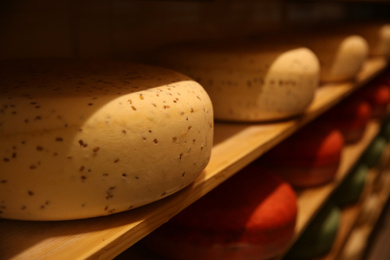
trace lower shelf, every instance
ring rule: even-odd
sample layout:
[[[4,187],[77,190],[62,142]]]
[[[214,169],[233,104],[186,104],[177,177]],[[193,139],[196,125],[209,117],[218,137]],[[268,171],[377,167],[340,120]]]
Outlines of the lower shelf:
[[[360,201],[353,205],[342,208],[341,221],[337,237],[334,243],[332,250],[325,256],[316,260],[332,260],[336,259],[341,260],[358,260],[362,257],[368,241],[368,238],[382,212],[385,205],[388,200],[390,193],[390,172],[389,168],[390,164],[390,145],[388,145],[382,156],[382,160],[379,166],[371,169],[366,178],[365,190],[363,192]]]
[[[343,217],[350,214],[352,218],[355,218],[354,224],[354,228],[349,231],[350,235],[345,237],[345,240],[342,245],[335,243],[334,251],[325,259],[354,260],[358,260],[363,259],[366,247],[369,243],[369,238],[379,219],[389,199],[390,193],[390,171],[387,163],[387,167],[381,172],[372,175],[377,179],[373,181],[380,182],[380,188],[371,190],[370,194],[367,194],[359,210],[352,214],[347,211],[343,212]],[[347,223],[348,220],[344,221],[344,218],[342,223]]]
[[[321,207],[328,199],[334,190],[339,185],[356,162],[361,156],[363,152],[368,146],[377,134],[379,130],[379,123],[373,120],[368,126],[364,135],[360,142],[346,146],[343,151],[342,160],[339,170],[334,180],[327,184],[318,187],[300,190],[297,191],[298,197],[298,206],[299,208],[294,238],[291,244],[300,236],[310,221],[317,213]],[[347,223],[342,225],[342,230],[340,230],[334,250],[327,256],[323,260],[335,259],[335,256],[339,254],[346,240],[356,223],[362,207],[362,203],[344,209],[342,215],[342,223]],[[116,259],[155,260],[162,259],[143,248],[142,245],[136,244],[135,245],[117,257]],[[372,178],[374,178],[374,173],[372,173]]]

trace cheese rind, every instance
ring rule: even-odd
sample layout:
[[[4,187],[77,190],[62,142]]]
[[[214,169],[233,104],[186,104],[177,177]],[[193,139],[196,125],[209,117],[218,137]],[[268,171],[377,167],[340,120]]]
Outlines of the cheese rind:
[[[362,68],[362,67],[368,56],[369,48],[367,43],[365,39],[360,36],[356,35],[352,35],[342,39],[335,53],[334,59],[327,66],[323,66],[321,76],[321,81],[343,81],[350,80],[356,77]]]
[[[27,220],[61,220],[93,217],[115,213],[138,207],[168,196],[190,184],[206,166],[210,157],[213,139],[213,109],[208,95],[200,85],[182,74],[160,68],[124,62],[42,62],[6,63],[1,64],[1,76],[2,84],[0,100],[0,140],[1,144],[0,179],[0,217]]]
[[[177,46],[163,50],[158,53],[159,63],[184,73],[195,79],[206,89],[213,103],[215,118],[219,120],[234,121],[264,121],[284,119],[304,113],[313,100],[315,92],[318,86],[319,74],[319,63],[316,56],[308,49],[300,47],[291,48],[264,46],[251,43],[239,43],[241,44],[223,45],[219,47],[206,45],[184,46]]]
[[[143,244],[160,255],[170,259],[224,259],[229,260],[248,259],[256,259],[261,260],[270,259],[280,256],[290,244],[294,234],[297,212],[297,202],[295,192],[290,185],[274,173],[266,171],[257,165],[248,165],[248,166],[176,216],[143,240]]]

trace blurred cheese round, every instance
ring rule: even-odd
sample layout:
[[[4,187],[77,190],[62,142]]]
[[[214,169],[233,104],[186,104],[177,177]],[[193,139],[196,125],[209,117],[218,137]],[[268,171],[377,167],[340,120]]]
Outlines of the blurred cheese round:
[[[163,198],[190,184],[206,166],[209,160],[213,141],[213,112],[211,102],[207,94],[200,85],[182,74],[160,68],[124,62],[104,61],[19,61],[13,62],[2,62],[0,66],[1,93],[0,98],[0,154],[0,217],[24,220],[65,220],[100,216],[128,210]]]
[[[337,235],[340,224],[341,213],[339,208],[329,203],[324,206],[317,214],[304,231],[290,250],[287,255],[287,259],[311,259],[323,256],[331,250]]]
[[[368,166],[362,163],[358,163],[348,174],[341,184],[337,188],[332,196],[332,200],[340,207],[355,203],[359,200],[364,189],[366,181],[366,177],[368,170]]]
[[[371,82],[356,92],[362,98],[370,104],[372,111],[372,117],[382,120],[386,116],[388,112],[388,107],[390,103],[390,85],[384,84],[380,80],[375,80]]]
[[[320,59],[321,63],[321,81],[327,82],[334,81],[345,81],[354,79],[357,76],[365,62],[368,55],[368,45],[363,37],[356,35],[352,35],[341,39],[337,38],[333,40],[319,38],[317,42],[309,45],[317,55]],[[337,47],[334,51],[333,55],[330,55],[329,50],[333,44],[337,46]]]
[[[354,95],[342,101],[337,105],[331,109],[326,112],[320,119],[325,122],[340,130],[344,137],[345,143],[354,143],[358,141],[362,138],[364,134],[368,124],[372,116],[372,110],[370,104],[358,95]]]
[[[311,103],[318,85],[319,73],[319,64],[316,56],[308,48],[296,47],[288,47],[255,44],[250,42],[242,43],[222,44],[208,43],[172,46],[161,50],[157,53],[159,63],[188,75],[201,83],[208,93],[213,103],[215,118],[219,120],[238,121],[262,121],[283,119],[301,114],[305,111]]]
[[[336,173],[340,164],[344,142],[343,134],[338,130],[334,128],[326,126],[319,121],[316,121],[305,127],[269,151],[266,155],[259,159],[259,163],[266,165],[279,174],[292,185],[298,187],[307,187],[324,184],[332,180]]]
[[[333,30],[322,29],[317,31],[296,31],[292,30],[280,32],[276,35],[272,34],[266,40],[275,42],[280,41],[292,45],[298,45],[303,46],[311,50],[318,57],[320,64],[320,81],[323,82],[349,81],[354,79],[361,70],[362,67],[368,56],[369,47],[366,40],[359,35],[334,32]]]
[[[255,165],[250,165],[226,181],[189,207],[181,212],[167,223],[152,233],[144,240],[144,244],[159,254],[169,259],[208,259],[212,260],[217,259],[269,259],[280,255],[286,250],[293,236],[297,214],[297,201],[295,193],[291,186],[275,174],[264,170]]]
[[[388,143],[390,140],[390,118],[385,118],[382,123],[381,126],[379,135],[385,138],[385,139]]]
[[[362,156],[362,160],[367,166],[371,168],[372,167],[378,166],[382,158],[382,155],[386,147],[387,143],[387,142],[385,138],[381,136],[377,136],[370,144],[364,152]]]
[[[369,54],[372,56],[382,56],[386,58],[390,58],[390,24],[374,22],[365,22],[357,25],[356,23],[339,26],[339,32],[352,32],[361,35],[367,41],[369,48]]]
[[[378,28],[376,29],[372,28],[368,30],[367,34],[372,33],[373,33],[373,36],[371,37],[367,35],[367,37],[370,47],[370,54],[374,56],[383,56],[387,58],[390,58],[390,24],[383,24]]]
[[[377,193],[373,193],[368,196],[367,197],[363,202],[362,208],[359,214],[356,224],[358,226],[371,225],[375,221],[375,217],[381,207],[381,201]]]

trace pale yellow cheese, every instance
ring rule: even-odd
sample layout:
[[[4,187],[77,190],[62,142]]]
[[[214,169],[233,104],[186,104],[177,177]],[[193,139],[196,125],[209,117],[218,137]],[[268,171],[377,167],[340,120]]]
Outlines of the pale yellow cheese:
[[[358,35],[347,35],[343,33],[320,32],[317,33],[292,34],[288,36],[288,40],[290,43],[299,44],[305,46],[314,52],[319,59],[321,68],[320,81],[325,82],[332,82],[353,80],[361,70],[368,56],[369,48],[366,40],[362,37]]]
[[[348,81],[353,80],[361,70],[369,54],[369,47],[367,41],[360,35],[337,30],[328,30],[320,28],[313,30],[291,31],[283,31],[271,33],[264,38],[260,36],[254,37],[254,41],[259,42],[267,41],[276,44],[290,46],[298,45],[303,46],[311,50],[318,57],[320,64],[320,82],[329,82]]]
[[[363,23],[355,23],[343,25],[337,28],[333,28],[332,30],[336,30],[338,34],[342,34],[351,33],[355,34],[360,35],[367,41],[369,49],[369,55],[376,57],[377,56],[381,56],[386,58],[390,58],[390,24],[383,23],[379,22],[365,22]]]
[[[163,49],[156,54],[158,63],[182,72],[197,80],[207,91],[213,103],[215,118],[219,120],[236,121],[263,121],[284,119],[304,113],[313,100],[315,92],[318,86],[319,74],[319,64],[316,56],[309,49],[298,47],[291,48],[267,46],[247,42],[231,44],[211,43],[174,46]]]
[[[211,101],[201,85],[183,75],[166,69],[124,62],[91,62],[36,61],[32,62],[1,62],[0,69],[0,218],[30,220],[59,220],[84,218],[105,215],[132,209],[171,195],[191,183],[207,165],[211,153],[213,138],[213,111]]]
[[[371,43],[371,41],[369,41],[370,47],[370,54],[374,56],[383,56],[387,58],[388,60],[390,57],[390,24],[386,24],[381,26],[377,32],[376,37],[375,36]]]
[[[358,74],[361,70],[368,56],[368,45],[365,39],[360,36],[356,35],[352,35],[344,38],[340,41],[338,47],[334,51],[333,55],[327,51],[325,51],[321,54],[317,51],[319,57],[323,57],[322,59],[323,61],[321,69],[321,80],[325,82],[334,81],[346,81],[354,79]],[[323,44],[323,47],[326,49],[328,41],[323,39],[323,42],[317,44]],[[327,59],[327,57],[332,57],[332,59]]]

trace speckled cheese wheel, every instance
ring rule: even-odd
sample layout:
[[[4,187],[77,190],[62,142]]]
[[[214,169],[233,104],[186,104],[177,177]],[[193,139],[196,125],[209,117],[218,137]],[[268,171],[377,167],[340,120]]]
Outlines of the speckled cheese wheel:
[[[390,24],[384,24],[375,30],[374,29],[368,30],[368,33],[371,32],[375,33],[372,38],[368,36],[367,37],[370,48],[370,54],[374,56],[383,56],[387,58],[390,58]]]
[[[344,147],[344,139],[342,133],[337,129],[325,125],[320,121],[312,123],[300,130],[295,134],[279,144],[258,160],[258,164],[266,165],[275,172],[281,175],[287,181],[295,187],[310,187],[323,184],[332,180],[337,172],[341,161],[342,151]]]
[[[327,82],[346,81],[354,79],[360,71],[368,55],[368,45],[365,39],[357,35],[353,35],[342,37],[328,35],[325,37],[315,37],[309,40],[305,41],[304,45],[312,50],[319,58],[321,65],[321,76],[320,80],[323,82]]]
[[[252,260],[268,259],[281,255],[289,245],[293,236],[297,214],[297,201],[295,193],[291,186],[275,174],[264,170],[258,166],[250,165],[225,182],[175,217],[166,224],[148,236],[143,242],[147,246],[168,259],[203,260],[226,259],[232,260],[241,259]]]
[[[309,48],[318,58],[321,64],[320,81],[325,82],[332,82],[353,80],[360,71],[368,56],[369,48],[366,40],[359,35],[355,34],[336,33],[328,30],[298,32],[287,32],[287,34],[282,40],[280,35],[275,37],[283,42],[287,42],[289,44],[297,44]]]
[[[104,61],[9,61],[0,63],[0,154],[0,218],[27,220],[63,220],[85,218],[106,215],[135,208],[168,196],[191,183],[206,166],[210,157],[213,139],[213,112],[211,102],[207,94],[200,85],[182,74],[160,68],[126,62]]]
[[[236,121],[262,121],[283,119],[302,114],[311,103],[318,85],[319,73],[319,64],[316,56],[309,49],[298,47],[288,47],[264,46],[247,42],[230,44],[218,43],[183,45],[168,47],[158,52],[158,63],[185,73],[201,83],[209,94],[214,106],[215,118],[219,120]]]
[[[337,235],[340,224],[341,213],[339,208],[331,204],[326,204],[318,213],[315,217],[309,224],[305,231],[301,235],[293,246],[287,255],[286,259],[306,260],[315,258],[323,256],[330,251],[333,245]]]
[[[372,56],[381,56],[386,58],[390,58],[390,24],[379,23],[375,22],[375,23],[352,24],[352,26],[343,26],[340,28],[344,31],[352,31],[362,36],[367,42],[369,46],[369,54]]]
[[[332,196],[332,200],[339,206],[341,207],[352,204],[357,202],[361,196],[365,186],[368,169],[367,165],[362,163],[358,163],[348,174],[347,176],[336,190]]]
[[[324,61],[321,68],[321,81],[327,82],[332,81],[345,81],[354,79],[358,74],[362,68],[362,67],[368,56],[368,47],[367,43],[363,37],[357,35],[353,35],[344,38],[340,41],[339,46],[334,55],[332,60],[329,62],[326,61],[327,57],[326,52],[320,56],[324,58],[320,61]],[[321,46],[328,47],[328,40],[324,45],[322,40]],[[328,66],[323,65],[324,64],[328,64]]]

